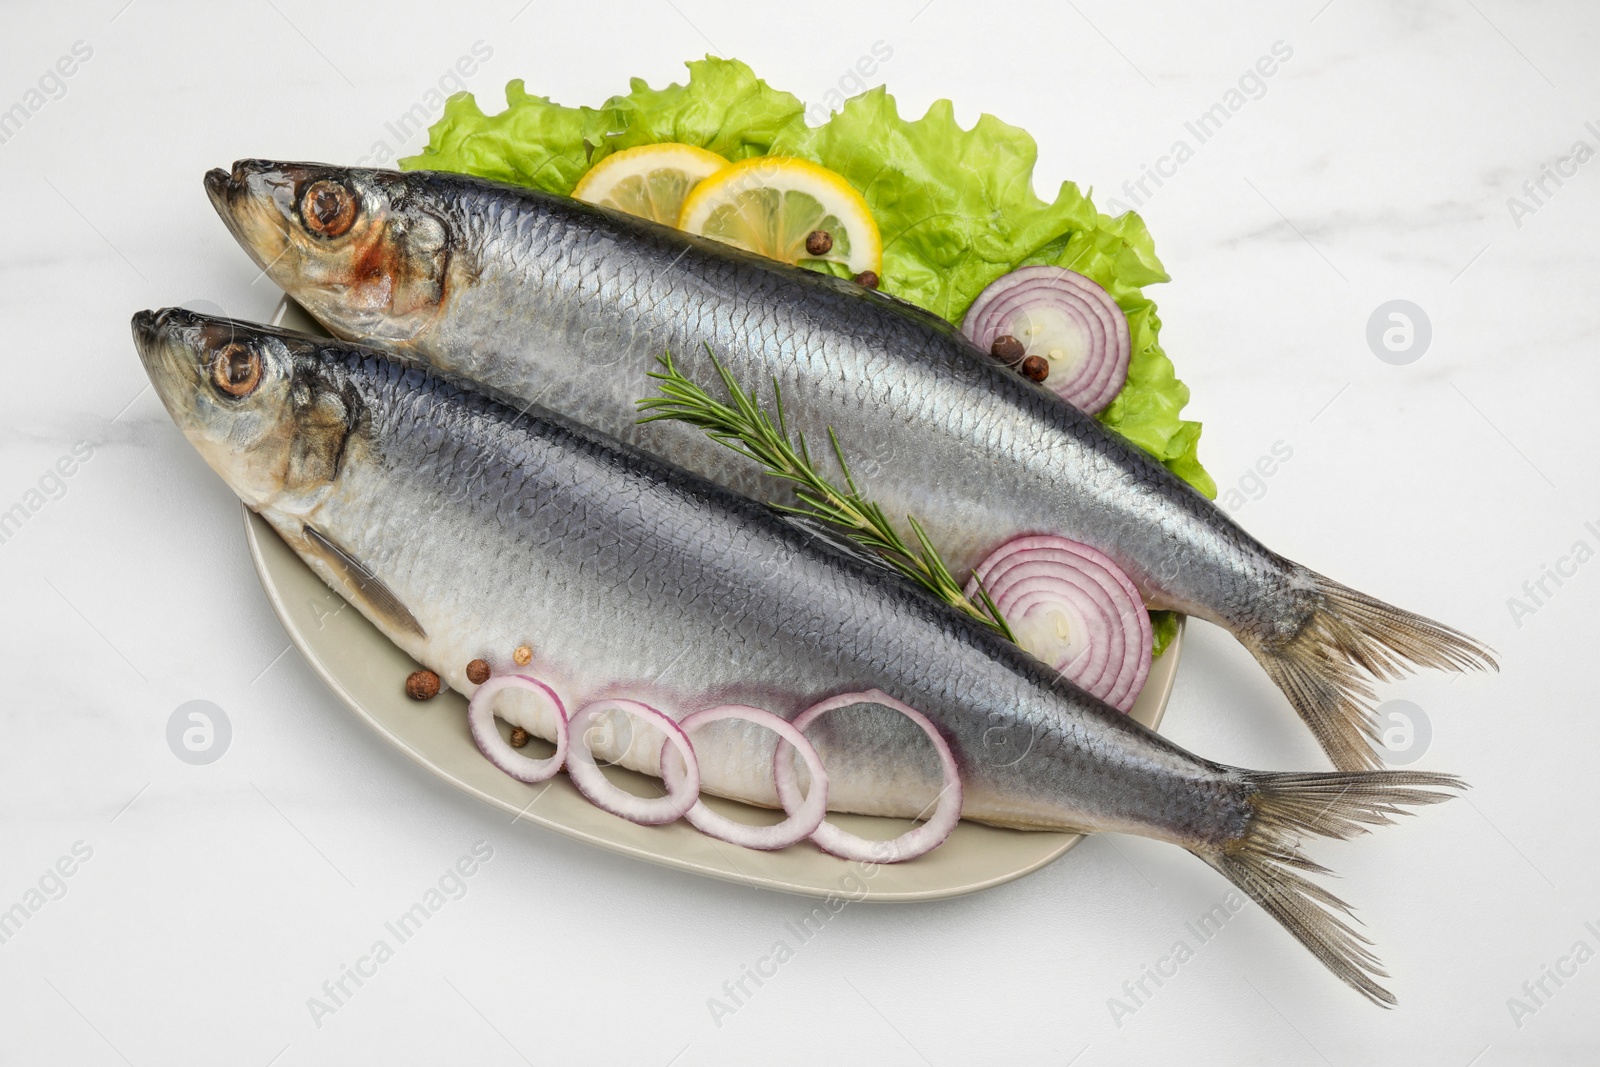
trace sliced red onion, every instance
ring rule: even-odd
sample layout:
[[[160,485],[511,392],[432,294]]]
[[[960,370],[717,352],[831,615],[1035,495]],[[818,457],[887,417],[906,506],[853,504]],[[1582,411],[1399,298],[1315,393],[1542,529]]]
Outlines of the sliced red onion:
[[[982,291],[965,314],[961,331],[987,354],[997,337],[1009,335],[1022,344],[1026,355],[1045,357],[1050,369],[1043,385],[1086,413],[1094,414],[1106,407],[1126,383],[1131,355],[1128,318],[1104,288],[1080,273],[1050,265],[1022,267],[998,278]]]
[[[700,769],[691,744],[677,722],[649,705],[627,699],[602,699],[587,704],[572,717],[568,730],[580,739],[567,754],[567,771],[573,783],[590,801],[603,810],[641,825],[660,825],[672,822],[681,817],[699,801]],[[658,798],[639,797],[619,788],[606,779],[596,762],[593,753],[582,740],[592,722],[601,714],[613,710],[631,714],[656,726],[683,757],[686,773],[676,786],[668,783],[668,795]]]
[[[511,674],[492,677],[477,687],[469,701],[468,710],[469,727],[476,746],[491,763],[515,779],[528,783],[537,783],[548,779],[558,772],[567,754],[569,735],[568,721],[562,701],[550,687],[532,677]],[[533,693],[553,710],[556,725],[555,750],[553,755],[544,759],[535,759],[525,756],[509,745],[495,725],[492,707],[494,696],[508,688],[524,689]]]
[[[728,705],[695,712],[678,723],[686,736],[702,725],[728,718],[744,719],[772,730],[784,741],[798,749],[809,770],[812,786],[804,801],[781,822],[767,826],[755,826],[734,821],[712,810],[702,801],[698,801],[685,814],[687,821],[706,834],[743,847],[764,850],[782,849],[812,836],[826,817],[828,779],[816,749],[793,725],[773,713],[744,705]],[[664,746],[661,761],[661,775],[671,788],[682,775],[681,761],[674,761]]]
[[[1148,613],[1134,584],[1110,558],[1086,545],[1054,535],[1027,535],[1003,544],[976,568],[966,590],[967,597],[977,597],[980,581],[1022,646],[1086,691],[1125,712],[1131,709],[1151,668],[1153,635]]]
[[[844,859],[865,862],[886,863],[903,862],[924,854],[944,842],[960,820],[964,792],[953,753],[935,725],[924,715],[879,690],[838,695],[808,708],[792,721],[792,728],[801,732],[819,717],[833,710],[858,704],[877,704],[901,712],[919,726],[932,742],[941,763],[944,784],[929,820],[903,834],[890,840],[872,840],[851,834],[824,820],[810,836],[823,849]],[[802,800],[791,754],[792,747],[781,735],[775,756],[774,772],[778,795],[785,810],[793,815],[800,808]]]

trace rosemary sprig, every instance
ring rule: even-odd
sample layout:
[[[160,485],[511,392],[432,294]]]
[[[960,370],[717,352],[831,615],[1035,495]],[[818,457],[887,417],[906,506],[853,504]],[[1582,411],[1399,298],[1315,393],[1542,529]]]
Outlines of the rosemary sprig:
[[[1012,641],[1017,639],[980,583],[976,602],[965,593],[939,555],[919,522],[908,514],[907,521],[917,542],[915,549],[904,541],[887,519],[879,505],[865,498],[856,484],[836,435],[829,427],[829,438],[845,481],[843,489],[826,478],[812,460],[803,434],[797,433],[791,441],[778,383],[773,383],[775,418],[768,415],[707,348],[708,352],[732,403],[721,402],[677,370],[669,353],[659,357],[662,370],[649,375],[658,381],[661,395],[637,401],[642,423],[672,419],[700,427],[714,440],[763,466],[771,475],[794,484],[799,506],[775,505],[785,511],[842,529],[853,541],[875,553],[915,583]]]

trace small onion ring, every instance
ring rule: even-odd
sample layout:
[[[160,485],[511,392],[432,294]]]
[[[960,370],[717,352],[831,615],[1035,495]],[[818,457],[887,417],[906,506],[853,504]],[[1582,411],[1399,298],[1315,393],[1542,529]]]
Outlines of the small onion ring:
[[[1109,557],[1089,546],[1054,535],[1027,535],[1008,541],[979,564],[967,586],[967,596],[976,597],[980,581],[1002,616],[1015,627],[1030,613],[1051,607],[1060,609],[1084,631],[1089,651],[1069,660],[1060,656],[1050,664],[1081,688],[1122,711],[1130,710],[1150,673],[1153,635],[1149,616],[1136,586]],[[1103,645],[1104,655],[1093,651]]]
[[[559,771],[567,754],[569,738],[569,725],[563,704],[554,691],[542,682],[525,675],[508,674],[492,677],[477,687],[469,701],[468,718],[471,735],[480,752],[494,765],[513,778],[531,784],[547,780]],[[519,688],[531,691],[548,703],[555,713],[556,726],[555,753],[546,759],[534,759],[523,755],[509,745],[494,724],[492,705],[494,696],[506,688]]]
[[[1024,344],[1026,355],[1047,355],[1034,349],[1017,324],[1037,312],[1051,311],[1072,321],[1084,339],[1084,355],[1069,366],[1053,369],[1044,386],[1086,413],[1095,414],[1108,406],[1126,382],[1131,358],[1131,335],[1126,314],[1102,286],[1078,272],[1048,265],[1034,265],[1013,270],[992,282],[979,295],[964,316],[960,332],[987,354],[997,336],[1011,335]]]
[[[1090,414],[1108,404],[1126,377],[1126,361],[1132,355],[1125,314],[1099,285],[1081,274],[1061,268],[1043,265],[1015,270],[990,285],[969,310],[963,329],[977,344],[992,344],[993,336],[1008,332],[1022,341],[1019,320],[1030,320],[1035,312],[1053,311],[1073,321],[1087,346],[1085,357],[1056,374],[1051,389]],[[1037,354],[1030,339],[1024,345],[1028,354]],[[965,330],[968,320],[973,324],[970,332]]]
[[[928,717],[877,689],[856,693],[847,693],[823,701],[801,712],[790,725],[800,732],[826,712],[857,704],[876,704],[901,712],[927,734],[938,754],[945,782],[929,820],[911,830],[889,840],[872,840],[851,834],[824,820],[811,836],[818,846],[841,858],[862,862],[895,863],[915,858],[942,844],[960,821],[963,798],[963,787],[951,748]],[[801,797],[788,742],[780,737],[775,755],[774,774],[780,801],[786,811],[792,814],[800,807]]]
[[[572,782],[584,796],[601,809],[640,825],[664,825],[681,817],[698,802],[700,787],[700,769],[693,748],[679,724],[660,711],[638,701],[606,698],[590,702],[572,716],[569,728],[581,741],[572,745],[567,757],[567,771]],[[668,795],[658,798],[641,798],[621,789],[607,780],[597,765],[593,753],[581,740],[593,719],[610,710],[622,711],[654,723],[683,757],[688,772],[675,788],[668,782]]]
[[[798,749],[811,774],[812,787],[802,804],[783,821],[767,826],[757,826],[738,822],[713,811],[700,800],[684,814],[687,821],[707,835],[744,847],[762,850],[781,849],[813,836],[827,814],[827,776],[815,747],[789,722],[770,712],[743,705],[726,705],[692,713],[678,722],[685,736],[707,723],[732,718],[743,719],[772,730],[784,741]],[[670,788],[683,772],[675,768],[664,746],[661,756],[661,776]]]
[[[1059,608],[1075,623],[1075,628],[1091,634],[1084,649],[1070,659],[1071,642],[1054,660],[1045,656],[1046,649],[1033,650],[1082,689],[1108,700],[1125,675],[1132,675],[1124,660],[1131,650],[1127,631],[1137,625],[1125,617],[1128,606],[1127,592],[1097,560],[1087,560],[1076,551],[1077,545],[1062,538],[1016,539],[990,556],[974,571],[998,606],[1002,598],[1007,603],[1001,614],[1009,620],[1025,620],[1034,610]],[[1093,638],[1096,632],[1105,635],[1100,641]],[[969,582],[976,594],[976,581]],[[1132,603],[1139,603],[1136,592]]]

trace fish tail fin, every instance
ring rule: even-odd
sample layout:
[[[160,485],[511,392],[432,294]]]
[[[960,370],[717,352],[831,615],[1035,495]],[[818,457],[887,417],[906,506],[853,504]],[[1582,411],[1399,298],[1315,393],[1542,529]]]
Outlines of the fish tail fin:
[[[1368,827],[1388,824],[1407,807],[1440,803],[1467,786],[1453,775],[1415,771],[1349,771],[1290,773],[1243,771],[1247,802],[1253,810],[1244,831],[1236,837],[1210,849],[1190,849],[1263,908],[1340,979],[1375,1003],[1392,1008],[1397,1000],[1378,980],[1388,977],[1372,949],[1372,942],[1350,924],[1359,924],[1347,903],[1302,874],[1329,874],[1328,869],[1309,859],[1300,849],[1302,837],[1312,835],[1343,840],[1369,832]]]
[[[1375,747],[1380,735],[1371,680],[1393,681],[1420,667],[1444,670],[1498,670],[1493,651],[1463,633],[1302,569],[1311,610],[1308,621],[1291,638],[1249,642],[1254,655],[1288,697],[1336,767],[1349,770],[1373,769],[1382,765]]]

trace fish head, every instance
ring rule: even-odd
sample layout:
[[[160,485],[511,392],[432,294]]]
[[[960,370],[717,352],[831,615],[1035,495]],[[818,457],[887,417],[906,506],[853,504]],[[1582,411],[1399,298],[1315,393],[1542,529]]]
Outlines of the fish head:
[[[136,313],[131,323],[135,344],[152,385],[175,423],[208,463],[253,510],[302,515],[315,507],[333,485],[363,407],[337,361],[321,356],[315,339],[176,308]]]
[[[448,217],[429,203],[423,183],[399,172],[304,163],[241,160],[229,171],[214,169],[205,176],[206,191],[222,220],[262,270],[338,337],[401,345],[411,341],[434,320],[443,302],[450,261]]]

